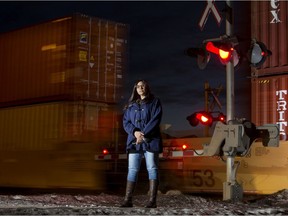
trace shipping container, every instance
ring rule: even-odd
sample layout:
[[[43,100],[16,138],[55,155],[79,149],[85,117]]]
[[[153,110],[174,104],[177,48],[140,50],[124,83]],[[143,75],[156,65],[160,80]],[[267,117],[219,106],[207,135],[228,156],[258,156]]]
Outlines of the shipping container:
[[[94,161],[94,155],[101,152],[103,148],[120,148],[121,144],[125,147],[125,143],[120,141],[119,123],[120,119],[116,108],[103,103],[82,101],[77,101],[69,102],[65,101],[63,102],[57,102],[4,108],[0,109],[0,129],[1,133],[0,140],[0,186],[5,187],[59,188],[75,188],[101,190],[105,188],[105,179],[104,170],[106,164],[101,163]]]
[[[128,44],[129,25],[88,16],[78,13],[73,15],[5,33],[0,34],[0,45],[1,49],[0,56],[0,78],[1,82],[0,89],[0,107],[4,107],[67,99],[77,99],[91,101],[98,101],[108,103],[117,103],[122,96],[123,92],[123,81],[127,68]]]
[[[274,76],[258,78],[252,78],[252,100],[251,104],[252,110],[252,122],[258,126],[266,124],[279,124],[280,132],[280,140],[287,140],[288,128],[287,121],[288,123],[288,113],[287,108],[288,94],[287,96],[288,88],[288,75],[277,75],[279,76]]]
[[[288,32],[287,24],[288,20],[287,17],[288,1],[251,1],[251,37],[257,40],[263,42],[272,53],[272,54],[259,69],[252,68],[252,76],[257,77],[267,75],[284,74],[288,74],[288,45],[287,40]]]
[[[80,101],[72,102],[57,102],[4,108],[0,109],[0,129],[1,133],[0,140],[0,151],[27,150],[48,150],[58,148],[65,143],[73,142],[82,143],[89,143],[93,145],[93,150],[96,151],[102,146],[106,146],[119,141],[116,139],[121,119],[116,106],[110,106],[107,104],[94,102]]]

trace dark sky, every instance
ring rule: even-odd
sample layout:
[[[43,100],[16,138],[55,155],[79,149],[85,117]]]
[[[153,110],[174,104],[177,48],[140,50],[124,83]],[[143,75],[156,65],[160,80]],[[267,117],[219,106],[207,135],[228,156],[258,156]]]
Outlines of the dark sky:
[[[191,134],[197,134],[197,130],[203,130],[200,126],[192,128],[185,117],[196,111],[204,110],[204,82],[209,81],[211,88],[216,88],[221,84],[225,87],[220,96],[220,101],[223,105],[222,112],[226,113],[226,76],[225,67],[213,55],[205,70],[199,70],[195,59],[184,55],[184,50],[190,47],[199,47],[204,39],[215,38],[225,34],[225,18],[222,12],[226,1],[216,1],[216,6],[222,16],[222,22],[218,25],[215,18],[211,12],[202,32],[199,27],[198,23],[206,6],[206,1],[97,1],[32,1],[6,2],[0,1],[0,32],[3,32],[72,14],[74,12],[80,12],[91,16],[129,24],[130,28],[130,43],[128,79],[125,84],[126,94],[126,101],[130,95],[132,86],[136,79],[141,78],[148,80],[153,91],[162,101],[164,112],[162,123],[173,125],[169,130],[172,134],[176,131],[185,131]],[[244,61],[235,74],[235,117],[241,117],[250,118],[250,69]],[[234,30],[236,36],[249,37],[250,29],[249,10],[244,9],[250,4],[249,0],[239,2],[233,2],[234,14]]]

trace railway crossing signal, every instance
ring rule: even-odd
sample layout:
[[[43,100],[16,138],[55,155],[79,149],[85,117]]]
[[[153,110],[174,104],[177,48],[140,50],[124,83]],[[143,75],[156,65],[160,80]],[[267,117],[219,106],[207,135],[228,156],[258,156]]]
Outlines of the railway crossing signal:
[[[202,44],[205,44],[204,48],[197,49],[193,48],[190,51],[194,51],[192,56],[187,49],[186,54],[192,57],[197,57],[198,61],[198,65],[200,69],[204,69],[207,65],[210,59],[210,53],[213,53],[219,56],[221,62],[226,65],[226,73],[227,117],[227,124],[217,123],[215,127],[211,143],[204,150],[208,156],[218,154],[220,146],[223,152],[225,152],[227,156],[226,165],[227,180],[223,185],[223,200],[230,200],[237,201],[242,199],[243,195],[243,190],[241,185],[237,182],[236,178],[237,170],[239,163],[235,163],[235,157],[237,153],[241,155],[245,154],[253,139],[260,137],[265,141],[265,145],[269,146],[271,142],[270,140],[273,140],[272,145],[277,146],[279,142],[279,128],[275,125],[269,126],[267,129],[266,126],[260,130],[256,137],[249,137],[248,134],[255,134],[255,127],[248,128],[254,124],[249,124],[242,122],[233,122],[234,118],[234,68],[240,61],[238,60],[246,56],[239,56],[235,48],[239,44],[236,36],[234,36],[233,25],[233,17],[231,0],[226,0],[226,30],[225,35],[218,38],[204,40]],[[267,49],[264,43],[253,40],[252,41],[250,49],[245,54],[252,67],[260,67],[266,60],[268,56],[272,55],[272,52]],[[199,123],[199,120],[196,113],[186,118],[193,127]],[[213,6],[214,0],[204,9],[209,11],[213,8],[215,13],[215,9]],[[220,53],[222,49],[229,53],[224,59]],[[234,49],[225,49],[221,46],[218,45],[225,44]],[[227,145],[222,147],[223,139]],[[204,17],[205,17],[208,12],[206,12]]]
[[[272,53],[271,51],[267,49],[266,45],[264,43],[256,41],[254,38],[251,42],[251,46],[249,51],[248,52],[248,58],[250,62],[252,67],[256,67],[257,68],[261,66],[266,60],[267,57],[271,55],[272,55]]]
[[[217,55],[220,61],[223,65],[225,65],[233,59],[234,67],[239,64],[239,56],[234,46],[238,44],[238,41],[236,37],[228,38],[225,36],[220,36],[222,37],[205,40],[202,43],[202,47],[200,48],[188,48],[185,52],[186,55],[192,57],[196,57],[197,59],[198,66],[201,70],[205,69],[207,65],[210,60],[210,53]]]
[[[214,116],[211,114],[214,112],[199,111],[201,112],[196,112],[190,115],[186,118],[191,126],[196,126],[200,123],[203,125],[210,126],[216,121],[220,121],[224,123],[226,120],[226,116],[222,113],[218,113],[218,115]]]
[[[237,37],[233,37],[221,36],[222,37],[204,40],[200,48],[191,47],[184,51],[186,55],[192,57],[197,58],[197,64],[200,69],[205,69],[210,60],[211,56],[210,53],[214,54],[214,55],[218,56],[219,60],[223,65],[227,65],[232,59],[235,68],[239,63],[241,58],[247,58],[249,62],[251,67],[259,68],[266,60],[272,53],[266,46],[263,42],[260,42],[254,39],[251,40],[251,46],[247,52],[246,50],[246,56],[242,56],[238,53],[237,49],[238,41]]]

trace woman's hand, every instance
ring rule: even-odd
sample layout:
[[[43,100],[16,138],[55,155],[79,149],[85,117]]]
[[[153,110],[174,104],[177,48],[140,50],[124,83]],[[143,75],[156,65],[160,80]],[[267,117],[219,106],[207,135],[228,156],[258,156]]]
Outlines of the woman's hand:
[[[134,135],[136,138],[136,144],[139,144],[143,142],[144,137],[144,133],[143,133],[140,131],[136,131],[135,130]]]

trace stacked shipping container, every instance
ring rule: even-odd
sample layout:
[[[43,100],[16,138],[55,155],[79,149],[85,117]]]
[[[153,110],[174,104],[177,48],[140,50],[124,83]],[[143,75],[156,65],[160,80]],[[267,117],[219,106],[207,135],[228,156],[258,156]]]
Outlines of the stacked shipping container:
[[[1,159],[0,164],[0,186],[35,187],[77,187],[93,189],[99,189],[103,187],[103,166],[95,163],[93,155],[105,148],[118,145],[119,115],[117,104],[122,95],[122,89],[123,81],[127,67],[129,25],[91,17],[81,14],[75,14],[72,16],[66,17],[6,33],[0,35],[1,58],[0,69],[0,129],[1,133],[0,140]],[[19,181],[14,180],[16,172],[27,177]]]
[[[261,68],[256,69],[252,69],[252,121],[259,125],[270,123],[273,124],[277,123],[280,126],[281,140],[287,140],[288,127],[287,123],[288,119],[287,104],[288,98],[287,94],[288,88],[288,45],[287,40],[288,34],[287,23],[288,17],[287,19],[288,2],[284,1],[276,1],[273,0],[269,1],[251,1],[251,36],[259,41],[262,41],[272,51],[272,55],[266,61]]]
[[[1,73],[0,100],[0,106],[5,106],[18,105],[21,103],[43,102],[58,99],[77,99],[99,101],[107,103],[115,103],[121,97],[122,83],[124,72],[127,67],[127,49],[128,29],[127,25],[76,14],[76,15],[29,27],[0,35],[0,43],[1,49],[0,56],[1,60],[0,69]]]

